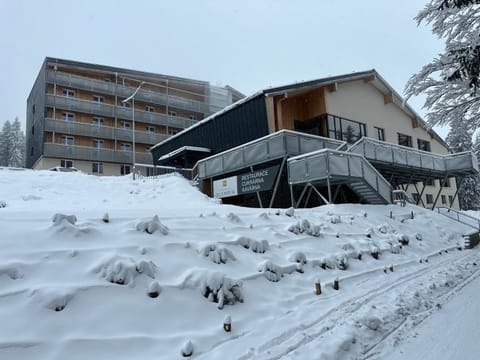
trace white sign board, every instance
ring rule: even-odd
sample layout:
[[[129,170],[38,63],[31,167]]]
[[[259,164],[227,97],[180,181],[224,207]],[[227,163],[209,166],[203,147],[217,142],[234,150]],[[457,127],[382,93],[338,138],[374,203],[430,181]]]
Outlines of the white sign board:
[[[234,196],[238,195],[237,176],[233,176],[231,177],[226,178],[219,180],[217,180],[213,182],[213,194],[215,198],[220,198]]]

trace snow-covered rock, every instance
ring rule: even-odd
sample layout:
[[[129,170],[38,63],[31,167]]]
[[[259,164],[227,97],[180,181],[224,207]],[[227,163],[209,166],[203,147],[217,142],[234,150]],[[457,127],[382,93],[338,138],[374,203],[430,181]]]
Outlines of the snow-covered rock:
[[[210,244],[205,246],[200,250],[200,254],[205,257],[206,257],[216,264],[224,264],[228,262],[226,261],[233,260],[237,260],[231,251],[223,247],[221,247],[216,244]]]

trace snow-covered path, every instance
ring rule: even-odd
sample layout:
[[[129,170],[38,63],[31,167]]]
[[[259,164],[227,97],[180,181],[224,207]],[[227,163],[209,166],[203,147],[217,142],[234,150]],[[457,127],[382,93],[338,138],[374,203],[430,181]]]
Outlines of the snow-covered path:
[[[448,301],[460,289],[474,286],[480,273],[480,254],[478,249],[461,251],[465,226],[431,211],[413,206],[334,205],[311,209],[251,209],[225,205],[206,197],[182,177],[172,176],[134,181],[126,177],[99,178],[78,173],[60,173],[45,171],[10,171],[0,169],[0,198],[7,206],[0,209],[0,359],[84,360],[179,359],[182,345],[191,341],[194,359],[388,359],[403,339],[428,317],[448,309]],[[232,318],[232,332],[224,332],[223,321],[227,314]],[[322,295],[315,295],[314,282],[321,281]],[[152,286],[158,289],[158,297],[149,297]],[[333,290],[332,282],[339,278],[340,290]],[[57,218],[56,213],[73,216]]]
[[[477,278],[456,293],[441,309],[416,328],[408,339],[397,347],[394,353],[388,358],[392,360],[408,360],[412,359],[433,360],[455,360],[460,358],[464,360],[478,360],[480,356],[480,278]]]

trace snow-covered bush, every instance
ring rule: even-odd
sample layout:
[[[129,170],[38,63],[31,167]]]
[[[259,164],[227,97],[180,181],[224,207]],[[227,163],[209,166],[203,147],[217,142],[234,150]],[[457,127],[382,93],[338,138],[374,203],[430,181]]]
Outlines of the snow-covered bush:
[[[270,218],[268,214],[266,213],[260,213],[258,217],[263,220],[269,220]]]
[[[380,249],[378,247],[374,246],[372,246],[370,252],[373,258],[378,259],[380,254]]]
[[[0,200],[0,208],[4,208],[8,205],[7,204],[4,200]]]
[[[346,270],[348,267],[348,258],[345,256],[337,256],[336,261],[336,265],[339,270]]]
[[[306,233],[309,235],[317,237],[321,236],[320,235],[321,227],[318,225],[311,224],[307,219],[305,219],[300,222],[290,225],[287,229],[288,231],[293,233],[297,235],[299,234]]]
[[[218,303],[218,309],[223,309],[224,305],[232,305],[238,302],[243,302],[242,283],[231,279],[225,276],[224,274],[215,272],[216,273],[211,273],[204,277],[201,286],[202,295],[210,301]]]
[[[365,236],[368,238],[371,238],[372,237],[374,233],[373,229],[369,227],[370,228],[367,228],[365,232]]]
[[[378,231],[383,234],[387,234],[389,232],[390,228],[391,227],[387,224],[383,224],[378,227]]]
[[[167,235],[169,231],[168,227],[167,227],[160,222],[158,215],[155,215],[151,220],[143,221],[139,222],[136,226],[136,230],[141,232],[145,232],[149,234],[152,234],[156,232],[159,232],[164,235]]]
[[[107,211],[103,216],[102,219],[103,222],[105,223],[109,223],[109,215]]]
[[[307,259],[305,254],[302,252],[293,252],[289,257],[289,261],[295,262],[301,264],[305,264],[307,263]]]
[[[123,285],[131,284],[133,281],[139,274],[143,274],[151,278],[155,278],[156,265],[150,261],[149,262],[142,260],[138,262],[131,258],[117,255],[106,259],[105,259],[98,265],[94,268],[94,272],[100,274],[101,277],[112,283]]]
[[[398,237],[398,242],[403,246],[407,246],[409,243],[409,239],[408,235],[403,234]]]
[[[265,253],[269,248],[269,244],[267,240],[256,240],[246,237],[242,236],[233,241],[229,243],[232,244],[239,245],[256,253]]]
[[[65,308],[69,302],[73,297],[72,293],[68,291],[46,288],[33,290],[29,296],[33,298],[35,303],[40,304],[46,308],[52,310],[59,312],[65,309]]]
[[[200,250],[201,255],[208,258],[213,262],[217,264],[224,264],[229,260],[236,260],[232,252],[227,249],[223,247],[221,247],[215,244],[209,244],[211,245],[207,245]]]
[[[377,317],[373,315],[368,315],[370,316],[366,316],[361,319],[360,318],[360,323],[368,328],[373,331],[377,331],[380,327],[382,323],[382,321]]]
[[[70,225],[75,225],[77,219],[75,215],[68,215],[57,213],[55,214],[54,214],[52,218],[52,222],[57,226],[67,223],[72,224]]]
[[[11,280],[15,280],[23,277],[18,267],[18,265],[12,265],[4,265],[0,266],[0,276],[5,275],[7,275]]]
[[[291,207],[287,209],[285,213],[286,216],[293,217],[295,213],[295,209],[292,207]]]
[[[417,233],[416,232],[415,237],[417,241],[422,241],[423,239],[423,235],[421,233]]]
[[[333,224],[337,224],[341,223],[341,217],[338,215],[332,215],[331,217],[330,215],[329,221]]]
[[[238,215],[237,215],[233,213],[229,213],[227,216],[228,220],[234,223],[240,223],[241,221],[241,220]]]
[[[260,264],[259,263],[258,271],[263,273],[266,279],[272,282],[278,282],[282,278],[284,274],[290,274],[297,270],[297,265],[280,266],[275,264],[270,261],[266,261]]]

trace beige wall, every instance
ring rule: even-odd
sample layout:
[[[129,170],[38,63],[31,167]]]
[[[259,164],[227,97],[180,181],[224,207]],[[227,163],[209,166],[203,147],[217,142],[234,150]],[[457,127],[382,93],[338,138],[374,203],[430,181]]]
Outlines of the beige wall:
[[[432,152],[443,154],[449,153],[446,147],[429,134],[421,126],[414,128],[412,120],[403,110],[393,103],[389,103],[385,104],[384,94],[373,86],[372,82],[364,82],[363,80],[339,83],[337,87],[337,91],[331,92],[325,90],[326,111],[330,114],[357,121],[366,124],[367,137],[375,138],[374,126],[385,129],[385,140],[391,143],[398,144],[398,133],[400,133],[412,136],[412,146],[417,149],[417,139],[422,139],[430,142]],[[426,194],[432,195],[434,201],[440,187],[437,179],[434,186],[427,186],[423,194],[422,198],[426,207],[431,207],[432,204],[426,204]],[[455,192],[456,188],[454,179],[451,179],[452,187],[443,189],[442,194],[446,195],[448,206],[448,195],[453,196]],[[414,186],[410,185],[408,189],[408,193],[416,193]],[[437,206],[442,205],[441,196],[437,202]],[[454,207],[459,208],[458,200],[455,200]],[[420,192],[423,186],[419,184],[418,188]]]

